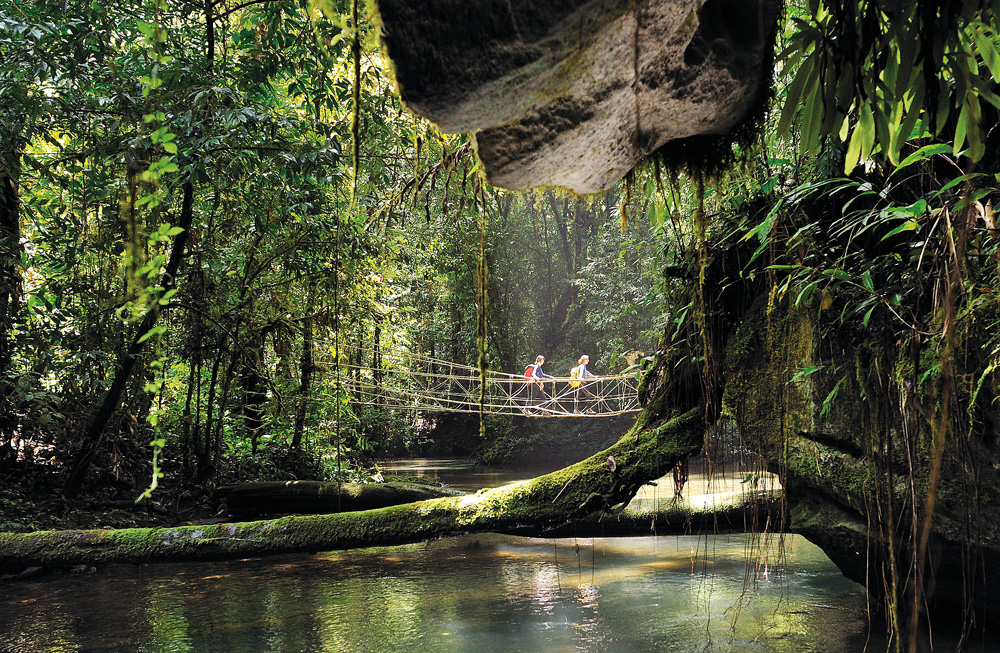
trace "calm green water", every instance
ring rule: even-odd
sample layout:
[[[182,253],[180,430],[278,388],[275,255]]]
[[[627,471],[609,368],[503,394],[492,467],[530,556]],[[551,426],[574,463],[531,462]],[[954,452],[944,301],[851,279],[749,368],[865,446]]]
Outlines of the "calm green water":
[[[758,567],[746,565],[747,536],[541,540],[485,534],[409,546],[228,562],[108,567],[93,571],[2,584],[0,599],[0,649],[8,651],[331,651],[344,652],[423,651],[524,652],[549,651],[861,651],[864,645],[863,588],[844,579],[821,551],[796,535],[757,551]]]

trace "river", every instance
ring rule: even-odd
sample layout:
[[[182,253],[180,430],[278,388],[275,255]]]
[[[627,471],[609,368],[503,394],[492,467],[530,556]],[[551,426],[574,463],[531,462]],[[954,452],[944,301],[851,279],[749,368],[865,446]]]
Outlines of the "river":
[[[745,552],[754,545],[746,536],[617,538],[544,540],[482,534],[398,547],[213,563],[108,566],[98,570],[6,584],[0,607],[0,641],[6,651],[190,651],[194,652],[275,651],[477,651],[696,651],[711,642],[718,651],[859,651],[864,642],[863,589],[843,578],[819,549],[794,535],[768,541],[757,566],[747,566]]]
[[[865,590],[844,578],[819,548],[797,536],[707,535],[551,540],[484,534],[403,546],[221,562],[109,566],[4,583],[0,606],[0,650],[13,652],[124,651],[170,652],[301,651],[369,652],[414,651],[494,652],[535,651],[861,651],[866,643]],[[453,481],[463,474],[474,487],[484,486],[482,475],[521,477],[527,470],[484,470],[453,461],[426,461],[416,465]]]

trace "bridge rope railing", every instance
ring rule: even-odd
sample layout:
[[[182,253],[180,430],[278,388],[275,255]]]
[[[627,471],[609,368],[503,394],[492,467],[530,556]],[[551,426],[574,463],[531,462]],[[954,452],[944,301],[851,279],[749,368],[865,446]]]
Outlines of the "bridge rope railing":
[[[480,409],[479,397],[482,380],[478,368],[399,350],[383,349],[378,353],[383,365],[375,369],[341,361],[340,384],[351,396],[356,405],[381,407],[402,410],[478,413]],[[527,382],[522,375],[488,371],[483,406],[485,413],[497,415],[525,415],[533,417],[551,417],[577,415],[584,417],[608,417],[635,412],[640,409],[637,397],[637,372],[580,380],[563,377],[547,379],[541,384]]]

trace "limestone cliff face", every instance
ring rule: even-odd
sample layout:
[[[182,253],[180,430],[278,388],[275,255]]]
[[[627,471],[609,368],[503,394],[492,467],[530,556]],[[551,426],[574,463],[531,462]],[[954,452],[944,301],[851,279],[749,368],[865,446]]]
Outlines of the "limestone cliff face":
[[[773,36],[779,2],[769,0],[378,0],[386,48],[393,62],[401,96],[410,109],[436,123],[444,132],[476,132],[477,149],[491,184],[516,190],[544,186],[564,187],[579,193],[596,193],[609,188],[646,157],[672,141],[700,135],[726,134],[741,122],[760,97],[770,71]]]
[[[916,394],[904,410],[899,410],[907,384],[899,369],[886,369],[877,339],[862,333],[852,341],[841,329],[824,333],[821,324],[826,317],[818,306],[796,308],[780,301],[769,310],[764,296],[738,326],[728,343],[723,413],[736,421],[746,446],[758,451],[785,480],[789,509],[789,526],[822,547],[847,576],[866,584],[874,595],[881,593],[890,545],[895,548],[902,583],[906,581],[907,565],[914,548],[914,515],[921,519],[928,485],[930,448],[929,413],[935,408],[916,405]],[[934,516],[929,563],[929,603],[959,618],[966,597],[991,614],[1000,610],[988,594],[1000,579],[1000,455],[995,434],[986,429],[948,442]]]

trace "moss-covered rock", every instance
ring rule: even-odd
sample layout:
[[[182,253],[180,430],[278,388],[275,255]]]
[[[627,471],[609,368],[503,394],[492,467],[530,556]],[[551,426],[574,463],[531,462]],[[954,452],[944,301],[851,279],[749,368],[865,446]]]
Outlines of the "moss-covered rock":
[[[866,583],[874,596],[885,591],[884,574],[873,572],[894,547],[899,561],[911,557],[929,486],[930,428],[933,406],[898,404],[908,381],[892,365],[899,358],[895,343],[883,343],[868,333],[852,339],[846,330],[823,331],[821,305],[795,307],[788,298],[781,302],[763,296],[742,320],[729,341],[726,362],[727,379],[723,399],[724,414],[737,422],[745,444],[762,455],[786,487],[791,527],[822,547],[850,578]],[[1000,453],[989,436],[950,437],[945,450],[931,533],[931,604],[955,606],[972,599],[993,612],[998,609],[983,600],[983,589],[1000,580],[1000,572],[985,568],[979,561],[1000,558],[1000,516],[994,508],[1000,503]],[[906,400],[914,403],[920,398],[915,393]]]

